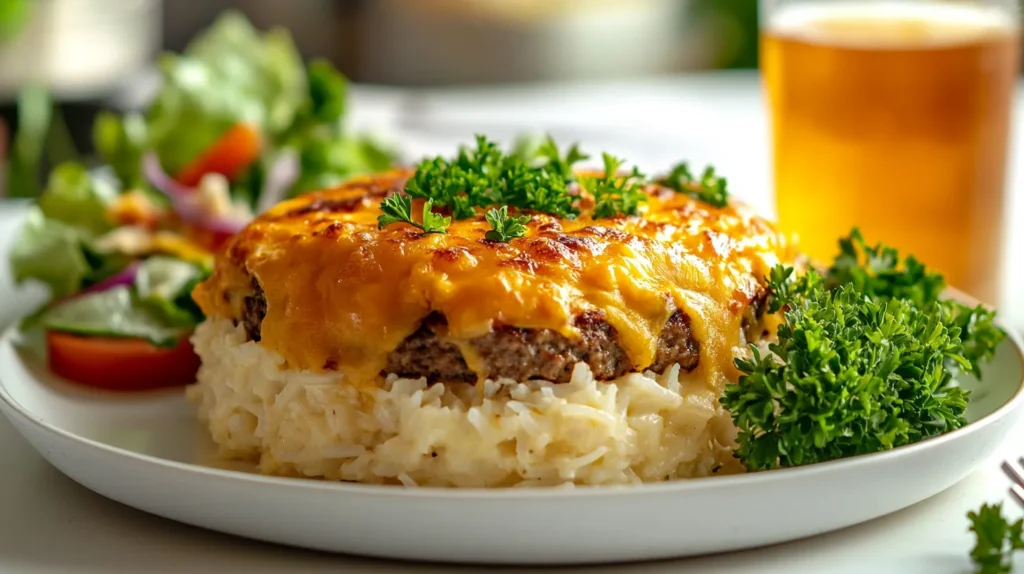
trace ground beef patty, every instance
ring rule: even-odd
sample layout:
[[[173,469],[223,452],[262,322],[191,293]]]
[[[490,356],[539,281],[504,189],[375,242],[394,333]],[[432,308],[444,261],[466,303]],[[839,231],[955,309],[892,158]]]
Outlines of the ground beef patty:
[[[504,325],[495,327],[489,334],[471,339],[470,343],[483,362],[488,378],[506,377],[515,380],[539,378],[556,382],[568,382],[576,362],[587,362],[597,380],[609,380],[635,370],[619,342],[616,330],[597,312],[587,312],[578,316],[574,321],[581,334],[580,339],[570,339],[550,329],[527,329]],[[469,368],[459,348],[443,339],[441,335],[446,331],[446,319],[440,313],[432,313],[422,323],[418,330],[408,337],[388,356],[386,372],[409,378],[424,376],[432,382],[475,382],[477,377]],[[655,362],[650,368],[659,373],[676,362],[686,371],[694,370],[699,362],[699,345],[692,335],[689,316],[677,310],[669,319],[659,339]],[[244,298],[242,322],[250,339],[259,342],[261,324],[266,312],[266,300],[257,282],[253,281],[254,293]]]

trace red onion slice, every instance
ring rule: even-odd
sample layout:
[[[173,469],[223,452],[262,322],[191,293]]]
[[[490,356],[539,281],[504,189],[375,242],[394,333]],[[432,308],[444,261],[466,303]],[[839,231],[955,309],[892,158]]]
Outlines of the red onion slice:
[[[140,261],[135,260],[119,272],[68,297],[64,300],[76,299],[75,298],[90,294],[103,292],[118,286],[129,286],[134,284],[141,265]]]
[[[196,200],[198,196],[197,189],[183,185],[172,178],[164,171],[156,154],[148,151],[143,157],[143,171],[146,177],[155,188],[169,198],[173,209],[182,220],[190,224],[210,231],[233,234],[243,229],[248,222],[209,214],[204,211],[200,203]]]
[[[256,207],[256,214],[262,213],[285,199],[291,187],[298,179],[300,172],[300,165],[298,154],[293,150],[288,149],[281,151],[268,171]]]

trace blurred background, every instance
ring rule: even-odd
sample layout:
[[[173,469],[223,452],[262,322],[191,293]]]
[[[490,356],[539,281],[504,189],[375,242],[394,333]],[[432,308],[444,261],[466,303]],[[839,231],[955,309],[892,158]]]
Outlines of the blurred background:
[[[61,124],[51,133],[48,152],[59,160],[72,146],[80,153],[91,152],[90,132],[94,115],[101,109],[138,104],[131,95],[146,83],[155,57],[163,50],[181,51],[225,9],[239,9],[257,28],[283,27],[289,30],[303,58],[326,57],[354,82],[400,86],[443,86],[593,80],[661,75],[701,69],[757,67],[757,3],[753,0],[323,0],[214,0],[192,1],[130,0],[0,0],[0,158],[18,122],[15,103],[19,88],[33,83],[50,89],[58,105]]]
[[[713,165],[728,176],[733,193],[773,216],[767,116],[758,69],[758,0],[0,0],[0,196],[37,197],[55,165],[72,160],[91,166],[111,165],[126,188],[139,181],[140,153],[149,146],[167,171],[184,169],[185,154],[194,159],[230,126],[256,119],[275,153],[288,149],[298,154],[298,177],[288,194],[325,187],[355,174],[451,149],[481,131],[503,143],[523,132],[547,132],[562,142],[581,141],[589,148],[623,156],[646,171],[662,169],[684,157],[696,165]],[[230,184],[232,198],[244,198],[258,211],[274,180],[273,171],[293,158],[262,156]],[[1008,211],[1024,209],[1024,169],[1011,160]],[[323,58],[352,83],[337,79],[311,63]],[[1011,310],[1024,327],[1024,298],[1010,297]],[[1024,256],[1024,227],[1010,254]],[[1020,143],[1011,146],[1010,159],[1024,154]],[[226,12],[244,15],[244,22],[221,18]]]

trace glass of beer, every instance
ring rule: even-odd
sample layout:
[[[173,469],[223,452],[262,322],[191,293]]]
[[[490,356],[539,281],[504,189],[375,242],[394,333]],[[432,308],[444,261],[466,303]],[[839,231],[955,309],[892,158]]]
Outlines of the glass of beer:
[[[944,274],[948,283],[988,303],[997,303],[1006,226],[1003,221],[1004,191],[1014,90],[1020,69],[1020,18],[1016,0],[961,1],[939,0],[762,0],[761,65],[765,80],[771,117],[776,208],[781,227],[796,236],[802,251],[821,263],[828,263],[838,250],[837,239],[858,226],[868,241],[890,244]]]

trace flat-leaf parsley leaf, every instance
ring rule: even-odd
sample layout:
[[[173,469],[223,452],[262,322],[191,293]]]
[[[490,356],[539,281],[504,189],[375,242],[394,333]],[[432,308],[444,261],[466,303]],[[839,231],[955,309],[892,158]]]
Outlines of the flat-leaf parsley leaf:
[[[648,196],[643,192],[644,177],[635,166],[627,177],[619,174],[619,168],[623,165],[624,161],[607,153],[603,153],[604,174],[600,177],[589,177],[584,179],[583,185],[594,196],[595,204],[593,211],[593,219],[612,217],[621,214],[633,216],[639,214],[639,204],[648,200]]]
[[[517,217],[508,215],[508,206],[503,206],[499,209],[492,208],[485,213],[485,220],[491,225],[492,229],[485,234],[485,238],[491,241],[502,242],[507,242],[514,238],[525,236],[526,228],[525,226],[531,218],[527,215]]]
[[[675,165],[668,174],[657,181],[658,184],[669,188],[716,207],[724,207],[728,205],[729,194],[727,188],[727,180],[717,175],[713,166],[706,167],[700,178],[695,178],[690,170],[687,162],[682,162]]]
[[[1012,570],[1011,552],[1024,549],[1024,520],[1020,519],[1012,523],[1002,515],[1002,503],[990,504],[985,503],[976,511],[969,511],[967,515],[970,522],[969,530],[976,535],[976,544],[969,554],[976,567],[975,574],[1009,574]]]
[[[378,229],[382,228],[393,223],[403,222],[411,225],[421,230],[425,233],[445,233],[451,221],[450,217],[443,216],[432,211],[433,202],[429,199],[423,204],[422,223],[413,220],[411,214],[411,197],[404,194],[394,194],[383,200],[380,206],[382,213],[378,218]]]
[[[557,144],[551,136],[547,136],[544,141],[539,147],[537,151],[538,155],[545,160],[543,164],[546,170],[558,175],[567,181],[572,181],[576,178],[573,169],[574,164],[587,160],[590,156],[580,151],[578,144],[574,143],[568,148],[564,157],[558,148]]]

